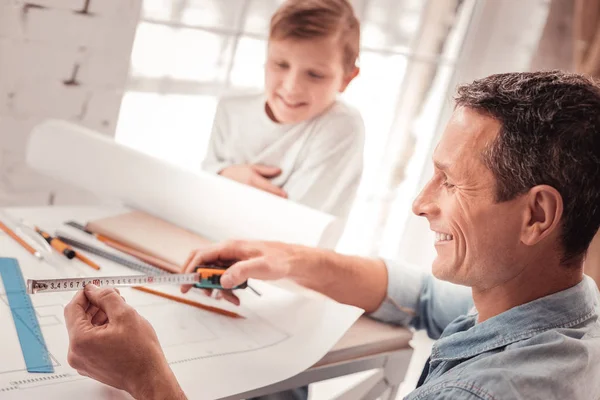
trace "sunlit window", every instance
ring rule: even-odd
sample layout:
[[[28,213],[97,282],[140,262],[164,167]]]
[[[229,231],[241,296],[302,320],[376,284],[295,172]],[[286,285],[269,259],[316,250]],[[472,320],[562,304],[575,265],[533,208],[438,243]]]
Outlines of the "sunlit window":
[[[205,154],[218,98],[224,94],[262,89],[264,79],[264,66],[269,18],[282,0],[144,0],[142,18],[138,26],[131,59],[130,79],[122,104],[116,136],[118,141],[159,158],[173,162],[190,169],[198,169]],[[362,25],[362,37],[359,76],[341,97],[361,111],[366,126],[365,168],[359,192],[339,249],[363,253],[378,252],[383,245],[382,235],[394,236],[401,230],[403,217],[397,216],[399,223],[391,227],[379,220],[384,207],[398,208],[386,203],[401,186],[410,180],[410,168],[403,168],[403,178],[400,182],[390,181],[398,164],[410,166],[409,160],[418,156],[419,145],[414,136],[426,137],[432,134],[440,105],[431,99],[433,94],[443,98],[452,71],[457,51],[449,48],[446,38],[451,36],[461,11],[462,0],[423,1],[419,0],[353,0],[353,4]],[[406,162],[389,157],[390,148],[406,155]]]

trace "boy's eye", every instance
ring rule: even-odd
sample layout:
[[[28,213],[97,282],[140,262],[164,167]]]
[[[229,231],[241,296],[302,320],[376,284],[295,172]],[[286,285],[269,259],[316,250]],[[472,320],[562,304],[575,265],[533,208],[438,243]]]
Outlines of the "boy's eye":
[[[318,79],[322,79],[325,77],[321,74],[317,73],[313,71],[309,71],[308,74],[311,78]]]
[[[289,65],[287,63],[283,62],[277,62],[276,65],[281,69],[285,69],[289,67]]]

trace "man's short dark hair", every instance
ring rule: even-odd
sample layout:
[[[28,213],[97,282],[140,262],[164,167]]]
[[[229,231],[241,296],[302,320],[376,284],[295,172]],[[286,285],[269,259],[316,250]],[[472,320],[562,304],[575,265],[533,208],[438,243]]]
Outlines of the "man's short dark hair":
[[[492,117],[499,121],[502,127],[498,136],[483,153],[483,161],[496,177],[496,200],[500,202],[510,200],[525,193],[534,186],[544,184],[554,187],[561,194],[564,205],[562,228],[563,264],[577,263],[582,260],[591,241],[600,226],[600,87],[591,79],[581,75],[556,71],[541,72],[496,74],[459,87],[456,99],[456,106],[464,106]]]

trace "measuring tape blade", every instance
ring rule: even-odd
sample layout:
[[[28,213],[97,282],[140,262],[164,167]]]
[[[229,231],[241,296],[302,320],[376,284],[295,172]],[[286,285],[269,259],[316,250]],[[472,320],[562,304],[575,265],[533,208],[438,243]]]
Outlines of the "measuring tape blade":
[[[2,280],[19,340],[22,352],[28,372],[43,373],[54,373],[54,368],[48,350],[45,343],[37,317],[30,298],[27,293],[26,288],[20,267],[16,259],[10,258],[0,258],[0,276]]]
[[[195,272],[190,274],[144,275],[116,276],[92,277],[69,278],[49,279],[31,279],[27,281],[27,292],[32,294],[65,291],[74,291],[82,289],[89,284],[93,284],[99,287],[116,287],[160,285],[171,284],[179,285],[184,284],[193,284],[198,283],[200,279],[200,275]]]

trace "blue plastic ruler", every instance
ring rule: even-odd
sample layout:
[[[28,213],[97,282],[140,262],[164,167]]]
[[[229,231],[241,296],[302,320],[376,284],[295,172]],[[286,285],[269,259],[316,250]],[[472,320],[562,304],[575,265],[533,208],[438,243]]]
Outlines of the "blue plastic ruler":
[[[41,373],[54,373],[54,368],[47,347],[45,343],[37,317],[30,298],[26,291],[26,287],[20,267],[16,259],[10,258],[0,258],[0,274],[6,294],[19,340],[22,352],[28,372]]]

